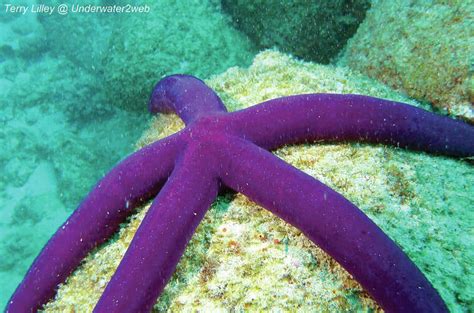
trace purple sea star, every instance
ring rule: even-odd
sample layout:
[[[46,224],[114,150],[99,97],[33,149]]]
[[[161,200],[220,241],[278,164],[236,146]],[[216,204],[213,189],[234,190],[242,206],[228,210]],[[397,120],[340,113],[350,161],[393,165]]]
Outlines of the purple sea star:
[[[68,277],[90,250],[110,238],[133,209],[156,196],[124,257],[96,306],[94,312],[149,312],[172,274],[190,238],[218,193],[221,184],[243,194],[299,229],[345,268],[387,312],[446,312],[447,308],[436,290],[400,248],[360,210],[341,195],[310,176],[286,163],[267,151],[284,145],[308,141],[358,141],[383,144],[457,157],[474,157],[474,127],[459,121],[444,117],[401,103],[361,95],[307,94],[274,99],[241,111],[228,113],[220,98],[200,80],[192,76],[176,75],[164,78],[154,87],[149,106],[151,112],[176,112],[187,125],[183,130],[139,150],[120,163],[101,180],[50,240],[35,261],[8,303],[7,312],[29,312],[38,310],[55,295],[55,288]]]

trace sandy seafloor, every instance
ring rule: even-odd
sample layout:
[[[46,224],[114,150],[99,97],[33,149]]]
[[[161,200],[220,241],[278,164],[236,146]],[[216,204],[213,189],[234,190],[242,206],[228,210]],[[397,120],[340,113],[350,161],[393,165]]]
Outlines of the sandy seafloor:
[[[150,116],[146,113],[146,99],[140,91],[134,99],[134,82],[146,77],[145,83],[181,70],[207,77],[218,74],[233,66],[247,67],[258,50],[243,34],[237,33],[229,23],[222,29],[227,20],[220,18],[214,7],[205,5],[194,11],[182,4],[160,13],[164,21],[173,22],[173,32],[150,38],[140,23],[141,16],[128,17],[113,15],[51,15],[6,13],[3,6],[0,15],[0,258],[0,308],[4,306],[35,257],[56,229],[77,206],[93,185],[116,163],[134,150],[137,141],[149,125]],[[155,60],[145,60],[142,65],[139,59],[127,58],[136,49],[136,55],[155,53],[158,60],[171,65],[156,69],[155,78],[153,67],[158,66]],[[193,23],[193,30],[206,29],[207,33],[189,36],[190,30],[181,24]],[[158,48],[148,49],[146,40],[163,42]],[[212,34],[221,30],[230,40],[224,42]],[[138,27],[129,33],[124,32],[128,25]],[[25,0],[25,5],[40,4],[34,0]],[[472,233],[463,235],[468,242],[473,240]],[[466,184],[465,179],[473,178],[459,177],[460,184]],[[128,96],[133,100],[125,104],[123,99]],[[189,21],[194,13],[195,21]],[[229,56],[231,49],[236,55]],[[211,58],[208,51],[215,53]],[[174,15],[177,10],[182,14]]]

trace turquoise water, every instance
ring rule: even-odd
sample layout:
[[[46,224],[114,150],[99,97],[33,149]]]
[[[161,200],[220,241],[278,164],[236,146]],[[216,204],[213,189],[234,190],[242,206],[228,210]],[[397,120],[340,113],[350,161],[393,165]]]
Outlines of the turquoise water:
[[[433,103],[439,112],[472,120],[473,87],[471,59],[474,49],[473,27],[474,6],[460,3],[446,4],[441,1],[417,1],[411,8],[406,0],[392,7],[375,2],[366,17],[371,1],[339,1],[317,4],[275,2],[263,8],[244,1],[238,5],[230,1],[144,1],[137,4],[124,1],[78,1],[76,5],[65,2],[26,0],[0,4],[0,147],[0,283],[0,307],[4,306],[33,260],[56,229],[73,211],[95,183],[116,163],[134,150],[140,135],[148,128],[151,117],[146,110],[148,96],[154,83],[166,74],[189,73],[204,79],[223,72],[233,66],[248,67],[259,50],[272,48],[294,55],[306,61],[350,67],[416,99]],[[390,34],[395,28],[397,34],[411,31],[403,28],[415,14],[419,14],[408,46],[397,46]],[[431,62],[425,51],[438,55],[427,68],[439,67],[441,75],[424,68],[423,64]],[[456,47],[457,53],[444,64],[446,47]],[[387,17],[387,35],[382,34],[383,28],[369,24],[382,20]],[[375,49],[376,42],[382,46],[391,44],[393,50]],[[441,38],[431,27],[438,27],[446,34]],[[447,24],[432,25],[433,16]],[[474,305],[469,297],[460,301],[467,305]],[[449,82],[435,80],[444,74]],[[444,88],[451,93],[435,93]],[[407,79],[390,80],[398,75]],[[364,51],[364,47],[375,47],[369,52]],[[449,108],[444,107],[439,103],[450,103]],[[396,20],[397,12],[405,12]],[[411,53],[409,57],[402,57],[402,53]]]

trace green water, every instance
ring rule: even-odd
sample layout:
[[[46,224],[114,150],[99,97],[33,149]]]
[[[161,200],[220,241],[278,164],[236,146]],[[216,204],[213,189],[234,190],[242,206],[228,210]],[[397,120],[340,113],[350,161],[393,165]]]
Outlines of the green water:
[[[303,60],[350,67],[416,99],[434,103],[439,112],[472,119],[472,62],[474,51],[474,6],[455,1],[416,1],[412,8],[407,0],[391,7],[375,0],[365,22],[366,12],[370,7],[370,1],[324,1],[312,4],[302,1],[261,3],[224,1],[142,1],[137,4],[121,0],[114,1],[84,0],[75,5],[67,2],[26,0],[0,4],[0,281],[0,308],[4,306],[38,253],[57,228],[73,211],[95,183],[116,163],[134,150],[138,138],[149,125],[150,117],[146,109],[148,97],[155,82],[165,75],[176,73],[189,73],[204,79],[223,72],[233,66],[248,67],[259,50],[273,48],[295,55]],[[398,50],[373,49],[366,53],[361,46],[394,44],[390,31],[410,37],[410,28],[401,29],[414,14],[419,14],[409,46],[396,46]],[[439,54],[428,67],[438,69],[450,84],[430,79],[441,75],[426,70],[417,60],[428,60],[425,51]],[[406,80],[392,81],[386,77],[403,76],[412,59],[413,65]],[[456,46],[456,51],[445,64],[443,51]],[[473,308],[472,296],[461,300],[466,311]],[[434,36],[434,26],[449,30],[444,37]],[[380,22],[387,15],[387,35],[383,35],[384,28],[370,23]],[[434,16],[447,24],[434,25],[430,20]],[[442,89],[452,90],[448,94],[434,92]],[[437,105],[447,102],[451,104],[450,109]],[[396,58],[411,50],[409,57]],[[396,20],[397,12],[405,12]],[[417,46],[427,44],[426,50]],[[473,241],[472,233],[466,240]]]

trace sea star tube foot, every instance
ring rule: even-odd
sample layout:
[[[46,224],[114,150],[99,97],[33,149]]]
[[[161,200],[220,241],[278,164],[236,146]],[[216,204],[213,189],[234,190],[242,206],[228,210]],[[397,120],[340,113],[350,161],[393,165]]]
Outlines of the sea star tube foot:
[[[27,312],[38,309],[51,298],[57,285],[63,282],[90,250],[110,237],[120,223],[135,207],[157,195],[120,265],[95,308],[95,312],[125,312],[148,311],[166,284],[196,227],[217,194],[219,182],[241,192],[300,229],[351,273],[387,312],[401,312],[412,310],[423,312],[446,312],[447,308],[435,289],[399,247],[356,207],[335,191],[265,151],[285,144],[309,141],[359,141],[385,144],[457,157],[474,157],[474,127],[466,124],[397,102],[357,95],[309,94],[274,99],[245,110],[228,113],[219,97],[199,79],[184,75],[174,75],[159,81],[152,94],[149,107],[152,112],[175,111],[188,125],[179,132],[139,150],[123,161],[101,180],[66,222],[51,239],[35,261],[8,304],[7,312]]]

